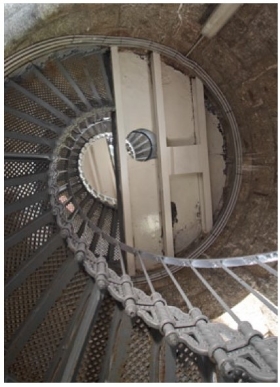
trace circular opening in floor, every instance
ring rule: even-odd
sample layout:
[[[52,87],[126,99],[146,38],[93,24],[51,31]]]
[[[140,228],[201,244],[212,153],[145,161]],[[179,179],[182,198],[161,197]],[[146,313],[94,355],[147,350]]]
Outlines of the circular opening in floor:
[[[6,82],[7,126],[9,131],[13,133],[13,116],[25,123],[17,126],[21,132],[22,143],[9,134],[5,140],[6,151],[11,152],[19,145],[21,152],[51,159],[53,171],[50,175],[51,192],[55,192],[54,182],[65,207],[64,221],[72,224],[79,235],[86,229],[83,222],[91,220],[107,226],[102,232],[109,235],[118,227],[109,226],[112,219],[117,217],[100,212],[101,221],[93,217],[97,208],[92,201],[97,198],[99,204],[111,207],[117,212],[116,187],[101,189],[79,170],[84,163],[83,156],[90,163],[90,149],[95,148],[107,159],[107,169],[102,172],[105,162],[95,162],[95,167],[101,165],[101,180],[110,176],[114,181],[115,165],[115,151],[111,139],[122,131],[122,143],[125,150],[126,178],[117,184],[122,194],[129,188],[129,201],[123,195],[122,216],[128,205],[131,215],[130,229],[133,235],[131,240],[125,239],[133,248],[145,250],[157,255],[171,255],[196,257],[208,248],[225,226],[235,204],[240,184],[241,150],[237,126],[230,107],[217,87],[204,71],[173,50],[153,43],[146,47],[144,41],[136,40],[132,42],[115,38],[98,39],[88,36],[64,44],[69,48],[61,50],[62,38],[52,42],[52,49],[44,44],[20,54],[20,61],[13,57],[7,61],[7,73],[9,77]],[[100,129],[97,134],[92,128],[100,125]],[[117,51],[110,48],[115,45],[119,47]],[[122,221],[118,212],[117,222]],[[53,138],[59,138],[55,144]],[[132,46],[137,43],[137,50]]]

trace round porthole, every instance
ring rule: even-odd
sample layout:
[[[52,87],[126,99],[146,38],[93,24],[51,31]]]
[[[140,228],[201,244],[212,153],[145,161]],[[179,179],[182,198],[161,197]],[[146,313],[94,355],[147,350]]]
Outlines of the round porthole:
[[[140,128],[132,131],[127,137],[127,142],[129,143],[131,151],[129,152],[132,157],[139,161],[147,161],[151,159],[155,159],[157,156],[156,137],[154,133],[147,129]]]

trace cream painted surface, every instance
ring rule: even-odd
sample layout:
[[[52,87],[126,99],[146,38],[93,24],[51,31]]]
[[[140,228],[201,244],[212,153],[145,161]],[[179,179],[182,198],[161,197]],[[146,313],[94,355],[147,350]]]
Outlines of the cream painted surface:
[[[198,192],[198,179],[196,174],[185,174],[183,175],[171,175],[170,178],[171,196],[172,200],[176,205],[178,222],[174,224],[174,248],[176,253],[181,251],[198,237],[201,232],[201,224],[200,205],[198,195],[193,194]]]
[[[108,146],[106,138],[102,138],[98,140],[89,144],[84,155],[84,160],[82,168],[83,168],[85,177],[93,189],[102,194],[116,199],[116,193],[115,174],[113,168]]]
[[[202,214],[201,198],[203,194],[199,186],[204,166],[201,154],[201,145],[194,121],[195,117],[191,83],[188,77],[162,63],[161,67],[162,71],[163,108],[166,127],[166,138],[162,139],[169,155],[166,168],[169,176],[168,181],[171,199],[176,205],[178,222],[174,223],[172,239],[175,247],[175,253],[182,251],[200,235],[202,230],[201,218]],[[126,152],[127,179],[121,183],[126,185],[126,191],[129,192],[130,201],[125,201],[131,215],[131,232],[132,242],[135,247],[156,253],[161,253],[164,249],[162,237],[163,228],[161,223],[162,215],[160,196],[161,187],[159,183],[159,160],[152,160],[145,162],[134,161]],[[122,108],[122,115],[120,124],[123,136],[127,136],[133,129],[144,128],[157,133],[156,107],[154,101],[154,91],[151,70],[147,56],[140,56],[128,51],[119,52],[119,96]],[[207,136],[210,158],[210,172],[211,188],[210,192],[211,202],[214,212],[220,208],[225,177],[223,173],[224,165],[221,154],[223,141],[221,133],[217,130],[218,122],[210,113],[206,111],[206,120]],[[204,111],[204,104],[200,101],[203,105],[201,111]]]
[[[190,81],[189,77],[186,76],[163,63],[162,62],[163,84],[163,88],[165,107],[165,114],[167,137],[167,144],[169,147],[169,165],[171,200],[176,205],[178,222],[174,223],[173,234],[175,249],[175,253],[178,253],[189,245],[192,241],[198,237],[202,229],[205,231],[210,231],[212,224],[212,204],[211,199],[206,196],[211,195],[210,186],[208,161],[208,153],[206,141],[206,121],[200,116],[204,114],[204,108],[203,89],[199,80]]]
[[[170,175],[197,173],[201,172],[201,167],[199,157],[199,149],[200,145],[190,145],[186,146],[174,146],[168,148],[170,152],[169,156],[170,158],[169,167]]]
[[[179,141],[179,145],[195,145],[193,112],[190,78],[162,62],[162,76],[164,99],[165,113],[167,140],[169,146],[175,146],[174,141]]]
[[[161,253],[162,249],[162,230],[159,197],[158,170],[158,160],[152,160],[145,162],[135,161],[127,155],[128,161],[128,182],[131,195],[131,204],[132,226],[134,246],[141,249],[156,253]],[[154,112],[151,76],[147,57],[141,57],[130,52],[120,52],[119,57],[121,72],[121,82],[124,126],[124,130],[127,136],[133,130],[140,128],[148,129],[154,132]]]
[[[157,136],[157,152],[159,167],[158,175],[160,187],[160,206],[161,210],[162,232],[163,246],[164,254],[168,256],[174,256],[173,230],[172,227],[171,200],[169,170],[169,154],[167,146],[167,138],[165,114],[165,107],[163,94],[161,56],[157,53],[153,52],[151,55],[151,66],[153,90],[155,118],[155,124]]]
[[[126,112],[123,103],[122,76],[120,58],[118,47],[112,47],[111,51],[113,74],[114,90],[116,113],[116,117],[118,144],[118,148],[120,171],[120,182],[122,195],[123,213],[124,226],[125,240],[128,245],[133,245],[133,220],[131,212],[131,196],[128,182],[129,180],[129,171],[128,171],[126,146],[125,141],[126,137],[125,128],[125,122]],[[135,263],[134,256],[127,253],[128,274],[132,276],[135,275]]]
[[[145,55],[141,57],[131,52],[120,52],[119,57],[121,72],[122,97],[124,114],[124,129],[127,136],[133,129],[144,128],[154,131],[153,97],[152,92],[151,77],[149,69],[148,59]]]
[[[211,194],[210,172],[209,167],[209,162],[207,138],[206,116],[204,94],[204,87],[202,81],[197,78],[191,80],[192,87],[193,101],[194,121],[196,140],[199,145],[198,150],[199,155],[200,171],[198,175],[199,189],[199,194],[201,213],[202,229],[204,233],[208,233],[212,229],[213,223],[213,216]]]
[[[134,243],[137,248],[156,253],[162,252],[162,240],[161,235],[162,233],[159,206],[159,193],[156,185],[157,181],[156,168],[157,170],[157,160],[151,160],[144,163],[136,161],[131,158],[128,160],[129,174],[129,180],[131,196],[133,198],[131,203],[133,219]]]

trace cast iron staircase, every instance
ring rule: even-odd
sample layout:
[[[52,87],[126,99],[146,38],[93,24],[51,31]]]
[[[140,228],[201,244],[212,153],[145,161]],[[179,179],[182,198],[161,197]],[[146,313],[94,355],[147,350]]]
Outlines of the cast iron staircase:
[[[83,146],[92,136],[115,131],[113,91],[111,85],[110,51],[102,46],[88,45],[47,53],[16,70],[12,67],[5,80],[5,339],[5,381],[10,382],[138,382],[263,381],[273,382],[277,380],[277,340],[273,337],[265,339],[246,322],[241,322],[198,269],[222,270],[256,296],[276,314],[278,308],[236,274],[234,266],[255,264],[269,273],[269,280],[274,281],[278,272],[267,263],[277,260],[277,253],[227,260],[195,260],[160,257],[133,249],[121,243],[121,221],[118,209],[89,194],[78,172],[78,155]],[[240,327],[236,332],[220,324],[212,324],[190,300],[175,277],[173,267],[185,265],[189,267],[198,279],[226,311],[230,313]],[[168,305],[156,290],[145,265],[145,259],[157,260],[178,291],[186,305],[184,311]],[[125,255],[131,253],[143,268],[142,290],[137,289],[127,272]]]

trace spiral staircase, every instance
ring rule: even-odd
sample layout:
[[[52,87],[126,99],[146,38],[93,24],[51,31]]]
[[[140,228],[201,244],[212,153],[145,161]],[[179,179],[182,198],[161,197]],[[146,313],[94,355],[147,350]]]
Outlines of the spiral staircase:
[[[111,204],[103,195],[93,195],[87,188],[79,170],[79,158],[81,150],[91,139],[109,132],[114,139],[117,130],[110,50],[110,46],[141,47],[180,59],[180,54],[147,42],[130,39],[113,39],[89,36],[54,39],[24,50],[7,59],[5,70],[5,360],[5,382],[212,382],[223,381],[246,382],[277,382],[277,337],[265,337],[236,315],[212,286],[207,272],[214,276],[216,272],[223,271],[225,287],[229,277],[254,295],[276,315],[276,306],[239,275],[238,267],[254,265],[269,274],[269,281],[277,281],[277,272],[273,264],[277,259],[277,253],[222,259],[199,259],[201,249],[188,258],[162,257],[125,245],[120,191],[117,205]],[[223,324],[211,322],[191,300],[176,278],[175,272],[182,266],[189,267],[196,279],[234,320],[239,327],[234,330]],[[162,266],[159,276],[170,279],[185,305],[182,309],[168,304],[156,289],[156,276],[145,267],[149,260]],[[133,256],[141,269],[134,278],[128,274],[128,256]],[[238,172],[234,190],[238,193]],[[199,68],[189,61],[195,72]],[[131,146],[137,147],[137,138]],[[118,167],[116,167],[116,178],[118,183]],[[222,230],[216,227],[216,236]],[[118,166],[118,154],[114,159]],[[216,94],[221,94],[215,85]]]

